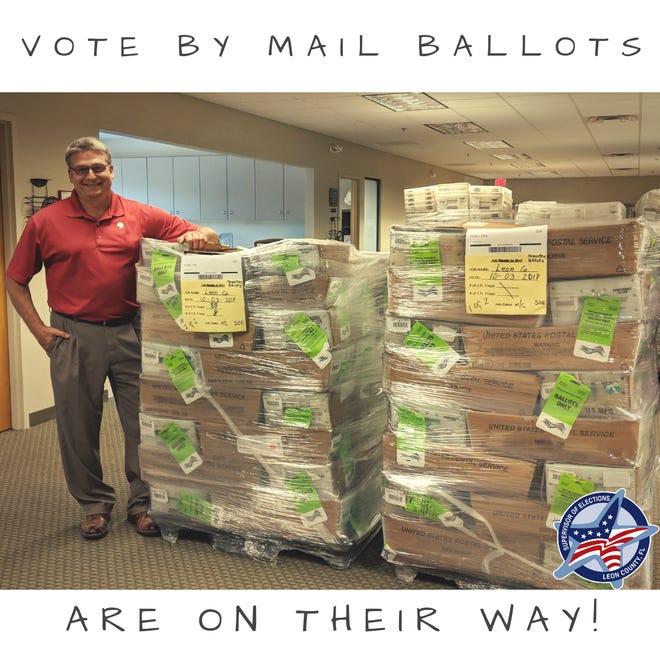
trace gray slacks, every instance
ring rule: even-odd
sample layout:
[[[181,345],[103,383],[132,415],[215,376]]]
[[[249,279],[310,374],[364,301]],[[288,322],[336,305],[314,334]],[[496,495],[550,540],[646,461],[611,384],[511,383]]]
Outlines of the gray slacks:
[[[55,337],[49,349],[51,375],[60,450],[65,479],[70,493],[78,502],[86,515],[111,512],[116,500],[115,490],[105,482],[101,461],[100,432],[103,409],[103,394],[106,377],[110,382],[125,440],[124,467],[130,490],[127,503],[127,514],[134,514],[149,509],[149,489],[141,477],[138,449],[140,435],[139,422],[141,353],[139,335],[139,314],[134,321],[115,326],[103,326],[72,320],[53,311],[51,315],[51,325],[70,334],[70,339]]]

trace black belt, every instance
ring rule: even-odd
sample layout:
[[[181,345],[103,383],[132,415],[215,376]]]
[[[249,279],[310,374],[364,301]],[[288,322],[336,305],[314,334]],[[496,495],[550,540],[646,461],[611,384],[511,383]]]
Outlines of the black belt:
[[[73,321],[108,327],[114,327],[124,325],[132,322],[135,319],[136,311],[127,316],[98,321],[93,321],[62,313],[55,310],[51,310],[60,316]]]

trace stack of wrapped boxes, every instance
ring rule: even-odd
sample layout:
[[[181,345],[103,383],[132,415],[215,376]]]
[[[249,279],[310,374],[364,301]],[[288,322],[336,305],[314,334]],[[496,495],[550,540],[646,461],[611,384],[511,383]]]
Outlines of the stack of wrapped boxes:
[[[246,327],[236,332],[197,332],[179,316],[180,274],[183,255],[174,245],[144,240],[138,274],[138,298],[142,309],[141,456],[143,475],[152,490],[152,514],[168,539],[175,541],[181,529],[208,532],[217,548],[273,560],[281,550],[299,550],[320,556],[333,566],[346,568],[379,529],[381,493],[382,434],[387,422],[386,399],[382,389],[382,351],[386,282],[387,255],[360,252],[337,241],[286,240],[222,256],[237,259],[246,309]],[[163,262],[170,262],[170,276],[163,281]],[[207,261],[218,257],[211,253],[195,255]]]
[[[644,219],[652,230],[654,234],[653,247],[655,251],[650,260],[654,263],[660,261],[660,257],[657,256],[657,252],[660,251],[660,189],[652,189],[643,194],[637,201],[634,208],[636,216]],[[658,354],[658,363],[660,366],[660,325],[657,330],[656,343]]]
[[[465,182],[448,184],[440,184],[404,189],[404,196],[406,223],[427,222],[450,222],[459,219],[488,219],[492,221],[505,220],[511,221],[513,217],[513,202],[511,189],[500,186],[475,185]]]
[[[383,556],[403,579],[413,580],[418,572],[443,575],[464,584],[514,586],[529,588],[584,588],[590,584],[574,575],[558,581],[552,574],[562,563],[554,524],[578,493],[626,488],[626,495],[651,514],[657,447],[653,419],[658,400],[654,342],[658,295],[652,270],[649,229],[643,221],[619,216],[576,222],[573,208],[570,221],[549,222],[547,216],[526,215],[524,224],[547,225],[547,310],[545,315],[494,315],[466,312],[465,279],[466,223],[409,223],[391,228],[385,378],[390,414],[384,441]],[[603,361],[575,351],[584,297],[615,297],[621,304],[608,357]],[[549,432],[537,425],[548,397],[559,380],[566,377],[590,389],[582,410],[565,438]],[[626,587],[650,588],[650,559],[626,583]]]

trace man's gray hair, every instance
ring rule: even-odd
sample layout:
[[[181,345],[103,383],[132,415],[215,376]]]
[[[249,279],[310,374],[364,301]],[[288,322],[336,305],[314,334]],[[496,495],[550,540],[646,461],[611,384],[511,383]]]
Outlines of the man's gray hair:
[[[91,136],[79,138],[71,142],[67,147],[65,153],[65,159],[67,166],[71,166],[70,159],[74,154],[85,151],[93,151],[102,152],[105,156],[106,160],[109,165],[112,161],[112,157],[111,152],[108,146],[98,138]]]

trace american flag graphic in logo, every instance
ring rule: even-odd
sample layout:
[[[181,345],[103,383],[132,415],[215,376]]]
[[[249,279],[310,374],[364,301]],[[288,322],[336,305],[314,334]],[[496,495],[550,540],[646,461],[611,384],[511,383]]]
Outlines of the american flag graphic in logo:
[[[625,491],[622,489],[613,494],[606,507],[584,504],[590,500],[586,497],[577,502],[579,511],[584,509],[585,514],[593,510],[597,512],[595,517],[581,523],[575,521],[576,516],[567,517],[568,509],[561,523],[554,523],[560,534],[560,551],[563,541],[569,549],[561,552],[564,558],[562,565],[553,573],[557,579],[562,579],[575,572],[586,578],[580,569],[588,566],[598,566],[604,577],[603,581],[610,581],[615,588],[621,588],[623,581],[623,574],[618,573],[624,561],[624,552],[627,547],[633,548],[633,544],[647,539],[658,531],[658,527],[646,524],[646,518],[641,521],[628,515],[621,515],[622,506],[628,502],[636,508],[635,504],[624,498]],[[609,494],[603,493],[597,494],[601,496]],[[634,573],[631,569],[626,574]]]

